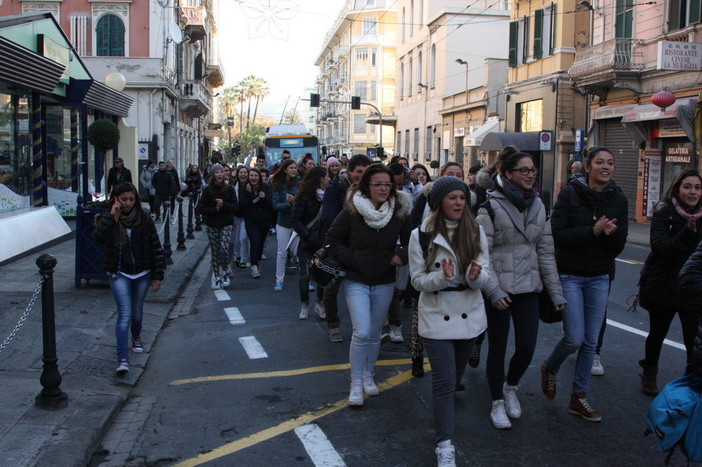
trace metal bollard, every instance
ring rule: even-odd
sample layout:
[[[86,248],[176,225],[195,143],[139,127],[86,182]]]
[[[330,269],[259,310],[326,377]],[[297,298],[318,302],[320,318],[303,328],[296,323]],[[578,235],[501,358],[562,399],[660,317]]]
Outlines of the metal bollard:
[[[172,252],[170,240],[170,225],[169,218],[167,215],[164,219],[164,234],[163,251],[165,264],[169,265],[173,263],[172,256]],[[170,201],[165,201],[163,204],[167,213],[170,206]]]
[[[197,231],[202,231],[201,223],[202,221],[201,215],[196,208],[195,213],[195,226],[194,230]],[[200,191],[200,195],[201,197],[201,193]]]
[[[183,227],[183,217],[182,210],[183,198],[180,196],[177,197],[178,207],[178,222],[177,245],[177,250],[185,250],[186,248],[185,241],[185,237]]]
[[[42,321],[43,343],[43,369],[40,380],[43,389],[35,398],[35,405],[44,409],[53,409],[66,408],[69,396],[60,389],[62,378],[58,370],[56,350],[55,322],[54,299],[53,274],[57,261],[55,257],[49,254],[43,254],[36,261],[43,279],[42,292]]]
[[[186,239],[194,239],[195,237],[193,233],[194,231],[193,226],[194,204],[194,195],[195,194],[191,193],[187,196],[189,197],[188,208],[188,215],[187,232]]]

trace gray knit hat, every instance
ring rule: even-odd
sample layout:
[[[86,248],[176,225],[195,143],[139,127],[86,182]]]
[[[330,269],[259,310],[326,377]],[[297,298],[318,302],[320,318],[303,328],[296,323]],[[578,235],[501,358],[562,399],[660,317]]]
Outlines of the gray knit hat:
[[[224,170],[223,166],[219,164],[215,164],[211,166],[210,169],[209,173],[213,175],[215,172]]]
[[[439,209],[444,198],[450,193],[456,190],[463,190],[465,193],[467,205],[470,206],[471,193],[468,185],[457,177],[449,176],[443,176],[433,181],[432,186],[427,196],[427,201],[431,210],[434,211]]]

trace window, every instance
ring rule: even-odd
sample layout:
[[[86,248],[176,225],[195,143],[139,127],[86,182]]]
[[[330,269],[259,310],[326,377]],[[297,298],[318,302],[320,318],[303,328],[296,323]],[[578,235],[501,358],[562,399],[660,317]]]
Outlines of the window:
[[[362,30],[363,34],[372,35],[377,35],[377,17],[371,17],[369,18],[364,18],[362,21]]]
[[[357,96],[361,97],[361,100],[366,100],[367,98],[367,81],[363,80],[364,81],[355,81],[354,84],[354,95]]]
[[[413,157],[416,161],[418,159],[419,149],[419,142],[420,138],[419,133],[419,128],[415,128],[414,131],[413,153]]]
[[[516,132],[522,132],[539,131],[543,130],[543,102],[540,98],[539,100],[530,101],[517,104],[517,111]]]
[[[423,83],[423,75],[422,77],[423,69],[423,56],[422,51],[419,51],[418,54],[417,75],[417,83]]]
[[[365,134],[366,132],[365,114],[354,114],[354,134]]]
[[[521,45],[521,50],[522,58],[521,63],[526,63],[529,56],[529,36],[530,38],[529,29],[529,16],[523,16],[520,23],[521,27],[521,33],[520,37]]]
[[[356,51],[356,63],[357,67],[361,68],[365,68],[368,67],[368,49],[366,48],[357,48]]]
[[[431,50],[431,56],[430,79],[430,87],[433,88],[435,87],[436,69],[436,46],[437,45],[433,44]]]
[[[404,43],[405,41],[405,36],[406,16],[406,12],[404,6],[402,10],[401,27],[401,42]]]
[[[425,144],[425,160],[427,160],[431,159],[432,145],[432,137],[433,135],[432,126],[428,126],[426,127]]]
[[[377,66],[377,48],[372,48],[371,51],[371,67],[374,68]]]
[[[543,36],[544,14],[544,9],[538,9],[534,11],[534,37],[533,52],[534,58],[539,59],[543,56]]]
[[[510,22],[509,50],[508,61],[510,67],[514,67],[526,63],[529,56],[529,16],[524,16],[518,21]]]
[[[415,15],[414,6],[414,0],[411,0],[410,7],[410,16],[409,21],[410,23],[409,28],[410,26],[409,33],[410,37],[413,35],[414,31],[414,19]]]
[[[370,100],[373,101],[377,100],[377,93],[376,84],[378,84],[374,81],[370,81]]]
[[[401,153],[401,147],[402,131],[397,131],[396,144],[396,155],[400,155]]]
[[[106,14],[99,19],[96,28],[96,39],[97,43],[96,56],[125,56],[125,29],[124,24],[118,16],[111,14]]]
[[[408,66],[408,95],[410,96],[412,95],[413,85],[413,59],[410,55]]]
[[[400,79],[399,94],[399,98],[403,100],[404,94],[404,63],[400,63]]]
[[[409,154],[410,144],[410,130],[408,129],[406,130],[405,131],[405,155],[407,155]]]
[[[87,31],[88,17],[84,15],[70,16],[70,25],[71,39],[79,56],[87,56]]]
[[[669,14],[669,29],[674,30],[686,27],[687,25],[700,22],[700,0],[671,0]],[[634,7],[630,1],[616,0],[615,23],[615,36],[618,38],[632,38],[633,12]]]
[[[543,49],[544,55],[551,55],[554,53],[555,45],[555,41],[556,17],[556,4],[552,3],[544,7],[543,36]]]
[[[420,0],[418,16],[418,28],[422,29],[424,20],[423,16],[424,8],[424,0]]]

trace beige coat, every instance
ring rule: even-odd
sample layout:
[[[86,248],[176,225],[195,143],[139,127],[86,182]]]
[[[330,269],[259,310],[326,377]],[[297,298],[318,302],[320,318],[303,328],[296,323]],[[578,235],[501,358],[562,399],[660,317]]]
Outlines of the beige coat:
[[[482,267],[479,277],[474,281],[469,281],[467,275],[460,275],[456,270],[453,278],[446,278],[440,261],[445,258],[452,258],[457,265],[456,255],[445,238],[438,234],[428,248],[429,253],[433,247],[437,249],[436,259],[427,272],[424,256],[419,240],[419,229],[426,231],[427,221],[425,220],[420,227],[412,232],[409,244],[409,264],[412,285],[421,292],[418,304],[420,336],[432,339],[469,339],[479,336],[487,327],[487,323],[484,304],[480,289],[487,284],[490,276],[487,239],[481,227],[480,232],[481,253],[476,260]],[[462,291],[442,291],[441,289],[455,287],[465,283],[470,287]]]

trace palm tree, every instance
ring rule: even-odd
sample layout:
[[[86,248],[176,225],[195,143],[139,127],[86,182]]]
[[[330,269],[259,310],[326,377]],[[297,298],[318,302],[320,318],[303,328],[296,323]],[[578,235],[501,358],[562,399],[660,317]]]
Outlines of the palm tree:
[[[251,121],[254,123],[256,122],[257,112],[259,104],[269,93],[269,89],[268,84],[266,80],[262,78],[256,77],[254,88],[254,96],[256,100],[255,104],[253,120]]]
[[[234,94],[235,100],[240,104],[239,121],[240,127],[239,132],[243,134],[243,105],[247,98],[246,99],[245,89],[241,86],[241,82],[234,87]]]

